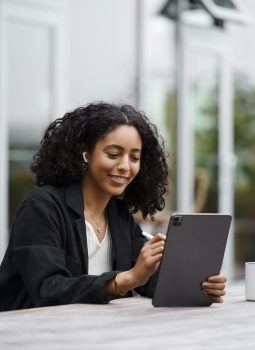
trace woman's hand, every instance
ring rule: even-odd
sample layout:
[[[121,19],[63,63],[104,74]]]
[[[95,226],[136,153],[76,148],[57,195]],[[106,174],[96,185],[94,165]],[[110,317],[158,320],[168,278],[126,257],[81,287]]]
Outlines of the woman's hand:
[[[217,275],[209,277],[207,281],[202,283],[202,290],[210,296],[212,301],[215,303],[221,303],[223,302],[223,298],[222,298],[225,294],[225,284],[227,280],[225,276],[221,275]]]
[[[119,292],[121,291],[123,294],[130,290],[145,284],[158,267],[162,256],[165,244],[166,236],[158,232],[153,238],[146,242],[140,252],[135,265],[131,270],[125,271],[118,273],[118,281],[117,281]],[[117,294],[116,287],[116,282],[115,277],[105,285],[104,290],[105,294]]]
[[[146,242],[141,250],[135,265],[130,271],[132,274],[134,279],[134,283],[138,286],[144,285],[148,280],[152,274],[156,271],[158,267],[163,254],[165,244],[166,236],[158,232],[154,237]]]

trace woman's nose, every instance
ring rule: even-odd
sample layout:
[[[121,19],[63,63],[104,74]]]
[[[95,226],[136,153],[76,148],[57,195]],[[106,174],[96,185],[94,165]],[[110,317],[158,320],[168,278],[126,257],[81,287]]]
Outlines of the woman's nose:
[[[118,169],[123,171],[127,171],[125,172],[129,171],[130,167],[129,161],[129,157],[127,156],[123,156],[120,160],[120,161],[118,165]]]

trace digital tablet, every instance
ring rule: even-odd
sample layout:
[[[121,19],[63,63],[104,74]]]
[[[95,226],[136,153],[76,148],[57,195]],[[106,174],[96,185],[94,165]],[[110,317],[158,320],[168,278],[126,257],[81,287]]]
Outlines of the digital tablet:
[[[171,216],[168,227],[165,247],[160,265],[157,283],[152,303],[154,307],[187,306],[209,306],[212,302],[209,296],[201,290],[201,284],[208,279],[209,276],[216,275],[220,273],[232,217],[225,214],[175,214]]]

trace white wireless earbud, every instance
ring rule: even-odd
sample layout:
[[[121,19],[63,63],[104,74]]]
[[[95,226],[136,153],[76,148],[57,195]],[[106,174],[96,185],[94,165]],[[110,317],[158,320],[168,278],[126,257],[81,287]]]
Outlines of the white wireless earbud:
[[[85,163],[88,163],[87,157],[85,156],[87,156],[87,152],[86,151],[82,153],[83,158]]]

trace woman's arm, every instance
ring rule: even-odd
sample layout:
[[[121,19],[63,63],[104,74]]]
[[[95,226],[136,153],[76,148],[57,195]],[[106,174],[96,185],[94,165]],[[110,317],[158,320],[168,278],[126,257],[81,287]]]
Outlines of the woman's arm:
[[[89,275],[85,273],[81,261],[75,260],[68,255],[67,238],[63,231],[68,229],[63,225],[59,225],[62,220],[61,213],[57,213],[53,206],[48,203],[37,200],[27,200],[18,212],[14,221],[12,231],[11,255],[11,259],[29,297],[34,307],[74,303],[106,303],[115,297],[103,293],[103,286],[116,275],[116,271],[107,272],[99,276]],[[80,250],[79,243],[72,240],[72,244],[76,244],[76,248]],[[74,231],[68,234],[75,236],[78,234]],[[72,271],[68,268],[72,265]]]
[[[163,252],[166,238],[165,235],[158,233],[150,240],[146,242],[142,248],[135,264],[133,268],[127,271],[122,272],[118,273],[117,279],[114,278],[106,284],[104,288],[104,292],[108,294],[124,294],[128,291],[137,287],[145,285],[158,268]]]

